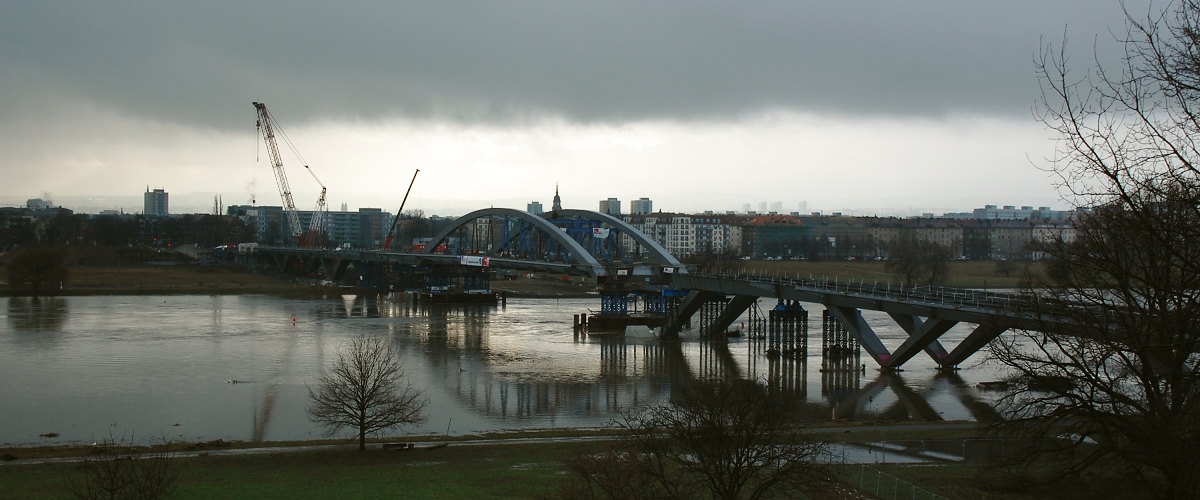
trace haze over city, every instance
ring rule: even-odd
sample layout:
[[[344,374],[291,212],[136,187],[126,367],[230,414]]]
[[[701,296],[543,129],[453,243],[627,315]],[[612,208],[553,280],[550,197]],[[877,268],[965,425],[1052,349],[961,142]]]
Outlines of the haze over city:
[[[1042,43],[1068,41],[1068,53],[1079,60],[1115,60],[1121,48],[1110,32],[1122,32],[1124,16],[1117,2],[1014,2],[980,5],[921,1],[856,5],[790,3],[415,4],[208,3],[193,5],[133,3],[119,5],[18,3],[0,6],[0,175],[0,204],[18,205],[43,195],[76,211],[139,210],[145,188],[165,188],[172,196],[172,212],[211,212],[214,194],[228,204],[279,205],[279,197],[265,152],[256,139],[251,101],[265,101],[307,162],[329,188],[331,206],[396,208],[414,168],[422,169],[408,206],[433,214],[456,215],[487,206],[522,208],[531,200],[548,203],[558,182],[566,205],[593,209],[599,199],[649,197],[664,211],[741,210],[744,204],[781,201],[787,212],[799,207],[861,215],[900,215],[967,210],[989,204],[1065,207],[1043,168],[1056,143],[1031,112],[1039,93],[1032,61]],[[311,208],[319,189],[294,156],[284,157],[299,208]],[[1129,11],[1146,11],[1139,1]]]

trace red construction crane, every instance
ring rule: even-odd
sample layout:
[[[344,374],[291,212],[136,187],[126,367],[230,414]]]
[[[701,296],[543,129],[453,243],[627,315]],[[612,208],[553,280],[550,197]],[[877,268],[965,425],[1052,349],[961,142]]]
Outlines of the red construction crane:
[[[304,166],[322,188],[307,234],[301,226],[296,208],[284,169],[281,155],[277,144],[275,130],[278,129],[284,140],[296,156],[304,161],[267,109],[265,104],[260,102],[252,102],[258,115],[257,126],[266,144],[283,203],[283,208],[293,240],[304,247],[311,247],[316,245],[324,217],[326,196],[326,188],[307,165]]]

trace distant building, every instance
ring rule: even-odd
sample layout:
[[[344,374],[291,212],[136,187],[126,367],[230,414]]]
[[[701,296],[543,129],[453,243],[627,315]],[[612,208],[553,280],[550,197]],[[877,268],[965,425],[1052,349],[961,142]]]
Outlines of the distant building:
[[[332,245],[349,244],[356,248],[376,248],[380,246],[390,227],[393,215],[378,208],[361,208],[356,211],[334,211],[326,212],[323,219],[322,229],[327,242]],[[292,230],[289,226],[281,206],[272,206],[230,205],[227,209],[227,215],[239,217],[255,230],[257,242],[269,244],[292,244]],[[302,230],[306,231],[311,223],[314,211],[296,211]]]
[[[527,212],[537,215],[541,215],[543,212],[543,207],[541,203],[537,201],[531,201],[527,206]]]
[[[624,217],[625,221],[654,240],[670,253],[678,257],[684,257],[695,254],[737,254],[740,250],[742,235],[742,226],[746,217],[730,215],[715,215],[711,213],[691,215],[690,214],[660,213],[628,215]],[[623,244],[627,252],[634,252],[637,245],[631,238],[624,237]]]
[[[986,205],[982,208],[977,208],[970,212],[960,212],[946,213],[938,217],[946,219],[1008,220],[1032,220],[1036,219],[1062,221],[1072,218],[1074,212],[1069,210],[1053,210],[1049,207],[1039,207],[1035,210],[1033,206],[1023,206],[1019,208],[1010,205],[1001,207],[994,205]]]
[[[769,212],[772,214],[779,214],[783,212],[783,203],[779,201],[771,202]]]
[[[168,215],[168,193],[163,189],[155,189],[151,191],[148,186],[144,196],[144,207],[143,214],[149,216],[159,216]]]
[[[609,198],[606,200],[601,200],[599,203],[599,212],[616,217],[621,217],[621,209],[619,200],[616,198]]]
[[[630,201],[630,214],[636,215],[639,214],[648,214],[653,213],[652,200],[644,197],[637,200]]]
[[[561,199],[559,195],[559,190],[556,182],[556,187],[555,194],[553,199],[552,210],[555,212],[562,210]]]
[[[50,208],[53,206],[51,200],[43,200],[39,198],[33,199],[28,199],[26,203],[26,208],[33,209],[41,209]]]

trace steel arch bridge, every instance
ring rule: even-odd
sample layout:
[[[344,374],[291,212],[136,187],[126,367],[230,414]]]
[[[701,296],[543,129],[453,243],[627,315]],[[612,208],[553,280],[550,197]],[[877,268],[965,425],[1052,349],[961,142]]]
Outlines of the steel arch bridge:
[[[682,264],[655,241],[631,225],[611,215],[586,210],[564,209],[539,215],[517,209],[501,208],[488,208],[465,214],[433,237],[422,253],[431,256],[443,248],[445,253],[461,255],[486,255],[494,258],[566,264],[593,276],[606,276],[612,268],[642,265],[670,267],[684,273]]]

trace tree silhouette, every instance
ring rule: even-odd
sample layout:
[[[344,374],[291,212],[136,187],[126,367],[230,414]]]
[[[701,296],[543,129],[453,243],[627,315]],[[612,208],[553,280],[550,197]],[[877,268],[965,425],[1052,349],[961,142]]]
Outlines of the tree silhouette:
[[[69,272],[65,264],[63,254],[48,248],[31,248],[17,251],[10,260],[7,268],[7,272],[10,288],[16,293],[27,293],[36,299],[46,291],[59,288],[69,277]]]
[[[360,450],[365,450],[366,436],[405,424],[423,423],[422,411],[428,403],[422,391],[415,389],[406,380],[402,366],[391,346],[381,337],[358,336],[350,340],[345,349],[339,351],[331,367],[321,373],[317,390],[309,389],[311,403],[307,410],[311,419],[324,427],[328,437],[347,427],[357,431]]]

